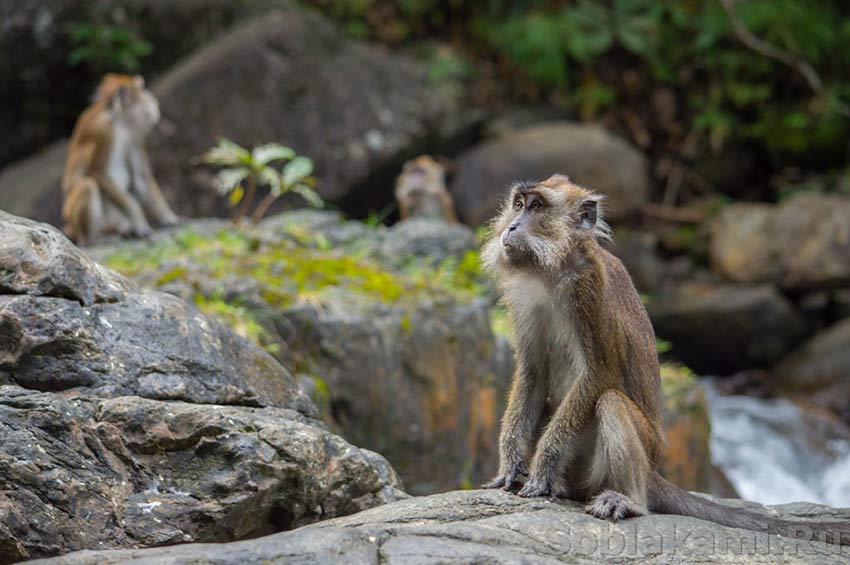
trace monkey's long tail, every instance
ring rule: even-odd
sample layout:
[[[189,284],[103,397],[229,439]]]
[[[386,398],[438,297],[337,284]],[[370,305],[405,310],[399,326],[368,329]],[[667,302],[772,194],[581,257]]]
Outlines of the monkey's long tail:
[[[765,532],[803,541],[823,541],[834,544],[850,545],[850,522],[817,522],[801,520],[785,520],[741,509],[729,507],[691,493],[666,480],[655,472],[650,486],[649,507],[652,512],[664,514],[672,514],[699,518],[725,526],[740,528],[758,532]]]

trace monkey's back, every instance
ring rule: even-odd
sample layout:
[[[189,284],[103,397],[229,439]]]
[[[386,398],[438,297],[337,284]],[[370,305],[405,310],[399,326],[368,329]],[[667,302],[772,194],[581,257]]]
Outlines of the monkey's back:
[[[602,263],[605,273],[605,279],[603,303],[612,306],[618,314],[617,326],[622,335],[624,345],[622,374],[624,389],[643,411],[645,415],[660,426],[661,418],[661,396],[660,375],[655,336],[649,316],[627,270],[619,259],[600,246]]]

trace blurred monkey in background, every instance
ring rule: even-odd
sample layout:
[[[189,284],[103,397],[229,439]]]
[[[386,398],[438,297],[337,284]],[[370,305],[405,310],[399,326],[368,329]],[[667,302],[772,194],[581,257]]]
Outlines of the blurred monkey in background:
[[[440,219],[450,223],[458,223],[454,205],[454,201],[445,185],[446,168],[431,157],[424,155],[405,163],[396,181],[395,196],[399,206],[400,215],[402,220],[414,217],[422,217]]]
[[[143,77],[107,73],[103,78],[92,103],[78,119],[71,137],[62,182],[63,206],[62,215],[65,234],[79,245],[94,243],[104,235],[136,236],[145,237],[151,233],[150,218],[161,225],[174,225],[179,220],[167,203],[154,178],[145,146],[145,138],[160,119],[159,102],[145,86]]]

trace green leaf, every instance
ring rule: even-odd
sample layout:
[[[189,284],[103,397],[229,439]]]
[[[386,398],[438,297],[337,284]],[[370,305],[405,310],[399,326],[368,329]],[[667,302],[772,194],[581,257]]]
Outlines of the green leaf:
[[[251,153],[245,149],[226,138],[222,138],[217,146],[210,150],[202,157],[202,161],[208,164],[224,166],[231,166],[241,164],[249,164],[251,160]]]
[[[276,170],[271,167],[264,167],[260,172],[259,177],[260,183],[270,187],[270,190],[274,191],[275,188],[280,186],[281,182],[281,176]]]
[[[252,156],[254,163],[258,166],[262,166],[277,160],[288,160],[293,158],[296,154],[292,149],[278,144],[271,143],[255,147],[252,152]]]
[[[218,172],[214,179],[214,186],[220,194],[228,194],[246,178],[247,178],[250,172],[248,168],[242,167],[230,168],[224,169]]]
[[[317,208],[321,208],[324,206],[324,202],[320,196],[313,190],[306,185],[301,183],[291,186],[290,190],[301,196],[310,206]]]
[[[289,187],[301,181],[313,173],[313,163],[308,157],[298,156],[285,165],[282,171],[282,179],[281,183],[284,188]]]

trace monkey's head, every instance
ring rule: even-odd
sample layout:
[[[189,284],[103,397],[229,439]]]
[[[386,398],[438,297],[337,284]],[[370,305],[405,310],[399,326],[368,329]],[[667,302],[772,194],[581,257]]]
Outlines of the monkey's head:
[[[139,75],[134,76],[119,74],[106,74],[102,80],[95,97],[97,102],[105,104],[110,110],[115,118],[127,124],[135,133],[146,134],[157,124],[160,118],[159,104],[153,94],[145,88],[145,82],[143,77]]]
[[[502,209],[491,225],[492,234],[482,253],[485,267],[492,272],[497,272],[531,269],[557,270],[580,242],[589,238],[610,239],[610,231],[602,216],[601,195],[572,183],[566,176],[557,174],[542,182],[524,182],[516,183],[503,203]]]
[[[441,217],[442,212],[438,198],[440,193],[446,190],[445,185],[445,167],[428,155],[424,155],[405,163],[401,173],[396,181],[395,196],[401,207],[411,216],[432,216]]]

